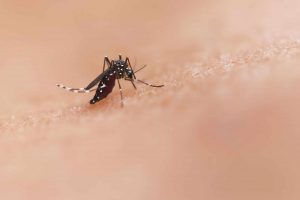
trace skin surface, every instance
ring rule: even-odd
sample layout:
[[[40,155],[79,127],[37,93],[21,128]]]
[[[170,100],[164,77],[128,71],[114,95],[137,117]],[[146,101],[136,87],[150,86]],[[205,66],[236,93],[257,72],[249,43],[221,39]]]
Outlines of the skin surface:
[[[0,199],[70,199],[175,200],[184,199],[197,200],[201,199],[212,200],[254,199],[259,200],[295,200],[300,198],[300,158],[299,93],[300,73],[300,21],[299,14],[300,4],[298,0],[276,1],[266,0],[174,1],[162,0],[146,1],[131,0],[93,1],[39,1],[1,0],[0,5],[0,88],[2,92],[0,103]],[[119,53],[130,58],[136,69],[147,63],[147,68],[136,74],[139,79],[155,84],[165,84],[164,88],[153,88],[140,84],[135,92],[129,82],[121,81],[125,98],[124,107],[120,108],[120,96],[117,88],[104,100],[94,105],[88,105],[94,94],[72,94],[56,88],[55,84],[60,83],[74,87],[84,87],[101,72],[104,55],[116,60]]]

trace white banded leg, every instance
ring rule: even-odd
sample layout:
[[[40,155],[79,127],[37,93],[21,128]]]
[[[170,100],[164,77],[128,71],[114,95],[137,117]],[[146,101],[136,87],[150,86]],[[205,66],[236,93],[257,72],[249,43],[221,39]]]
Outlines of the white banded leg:
[[[61,84],[57,84],[56,86],[70,92],[79,93],[89,93],[96,90],[97,89],[91,89],[87,90],[84,88],[72,88],[65,86]]]

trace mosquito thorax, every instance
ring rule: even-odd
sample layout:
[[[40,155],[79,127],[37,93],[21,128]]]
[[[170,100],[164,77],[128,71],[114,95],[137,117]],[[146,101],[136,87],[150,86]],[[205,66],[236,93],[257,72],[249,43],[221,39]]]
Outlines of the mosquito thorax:
[[[115,74],[116,74],[118,79],[124,78],[126,73],[126,70],[129,68],[127,63],[125,61],[121,60],[113,60],[112,63],[112,69]]]

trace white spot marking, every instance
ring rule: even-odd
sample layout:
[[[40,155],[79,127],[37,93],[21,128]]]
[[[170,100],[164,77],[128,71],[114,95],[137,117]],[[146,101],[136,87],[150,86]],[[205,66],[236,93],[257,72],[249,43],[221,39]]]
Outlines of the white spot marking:
[[[103,88],[107,86],[104,84],[99,88]]]

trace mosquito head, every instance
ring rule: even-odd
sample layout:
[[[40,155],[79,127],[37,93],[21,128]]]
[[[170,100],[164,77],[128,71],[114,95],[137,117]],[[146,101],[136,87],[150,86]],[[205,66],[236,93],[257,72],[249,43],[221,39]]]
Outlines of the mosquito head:
[[[134,77],[134,73],[131,69],[127,68],[126,71],[126,75],[127,73],[128,78],[133,79]]]

